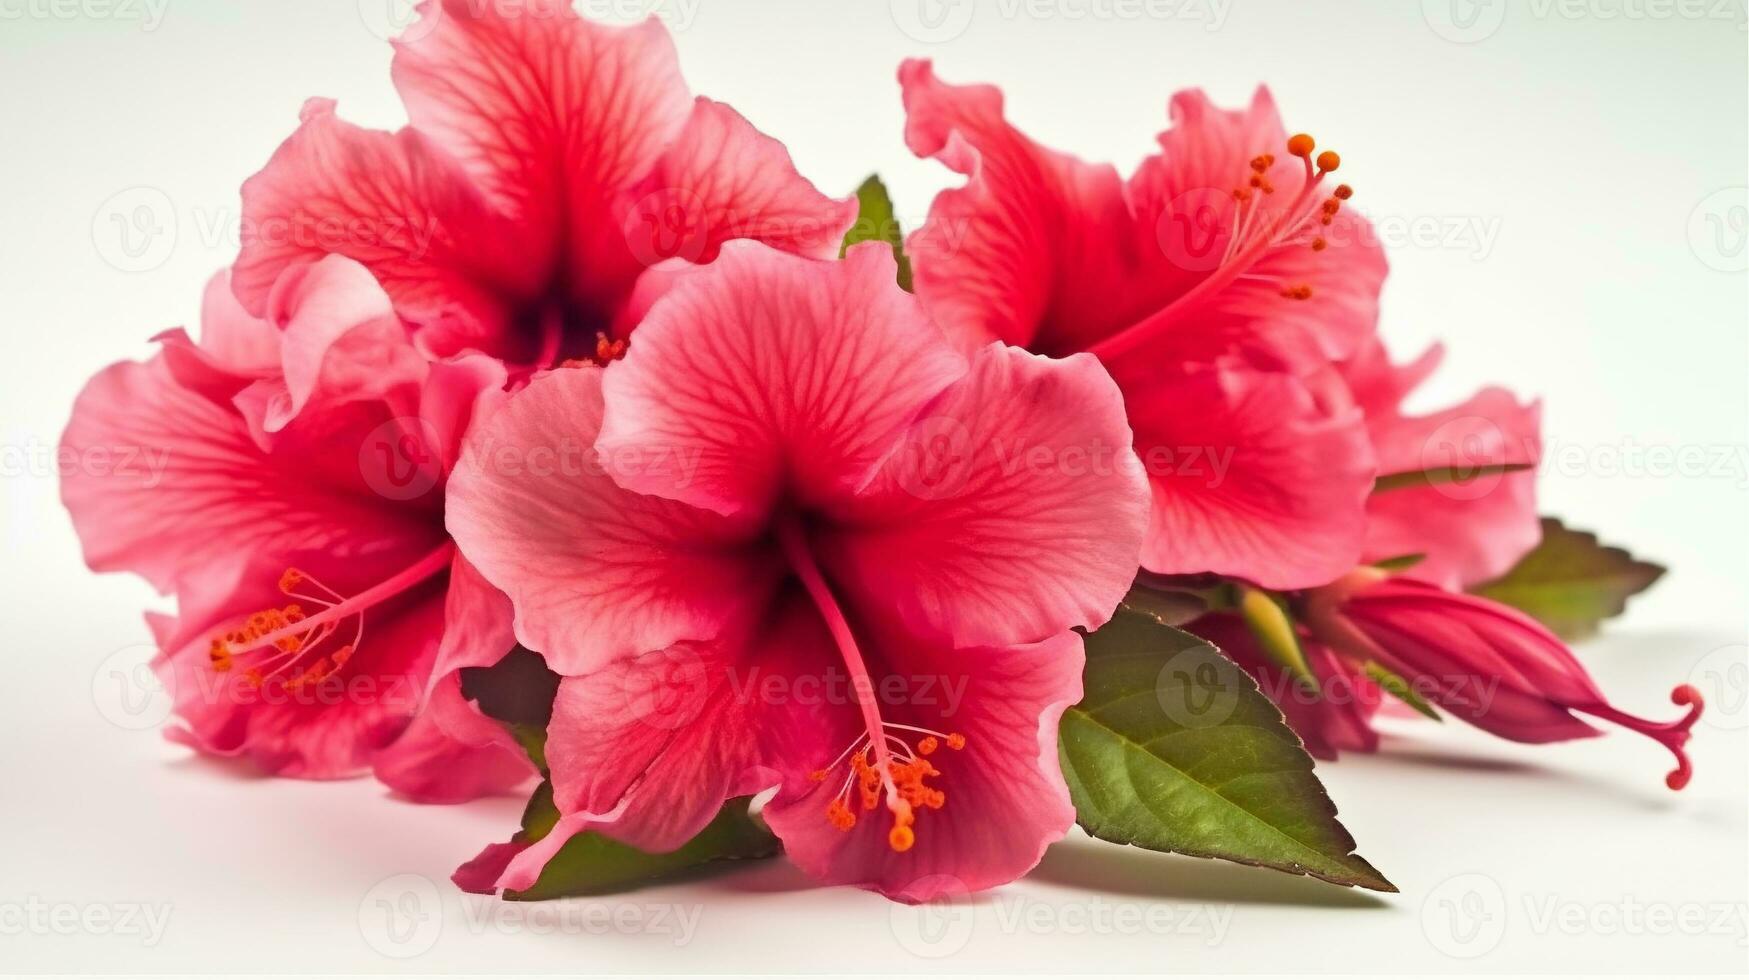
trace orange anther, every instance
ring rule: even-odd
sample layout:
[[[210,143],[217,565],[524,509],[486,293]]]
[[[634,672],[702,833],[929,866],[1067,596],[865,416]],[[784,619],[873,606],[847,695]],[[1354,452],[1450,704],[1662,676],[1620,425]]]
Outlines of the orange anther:
[[[963,749],[966,743],[965,735],[958,733],[950,733],[947,737],[947,742],[950,748],[956,750]]]
[[[1340,200],[1347,200],[1352,197],[1353,193],[1352,187],[1346,184],[1341,184],[1333,191],[1333,195]]]
[[[1315,147],[1315,141],[1309,134],[1301,133],[1290,137],[1287,143],[1287,148],[1290,154],[1303,158],[1309,157]]]
[[[1333,151],[1327,150],[1317,155],[1316,164],[1320,171],[1329,172],[1337,170],[1340,165],[1340,155]]]

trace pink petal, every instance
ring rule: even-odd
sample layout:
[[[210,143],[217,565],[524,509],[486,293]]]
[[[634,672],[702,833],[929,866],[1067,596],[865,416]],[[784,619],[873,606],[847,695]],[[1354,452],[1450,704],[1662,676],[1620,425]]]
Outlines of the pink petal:
[[[549,835],[513,858],[498,883],[501,888],[527,888],[564,842],[579,832],[596,831],[651,852],[671,851],[698,833],[729,798],[756,793],[780,782],[778,767],[828,759],[854,736],[856,713],[827,694],[835,655],[822,621],[810,606],[792,596],[773,605],[766,615],[735,624],[715,641],[690,643],[619,661],[587,676],[565,678],[556,699],[547,747],[556,804],[565,815]]]
[[[855,607],[867,614],[895,614],[920,635],[945,637],[953,647],[1039,642],[1073,626],[1096,627],[1105,622],[1132,582],[1146,522],[1147,482],[1132,452],[1121,395],[1095,359],[1084,354],[1057,361],[998,344],[977,352],[965,377],[942,392],[907,430],[865,491],[843,508],[844,520],[824,533],[821,558]]]
[[[509,594],[516,608],[516,636],[563,674],[583,674],[624,657],[716,635],[738,610],[757,605],[775,584],[777,568],[748,543],[750,530],[704,510],[623,490],[604,474],[593,449],[602,413],[601,370],[589,366],[555,371],[537,378],[471,432],[463,457],[448,485],[448,527],[464,553],[488,580]]]
[[[407,732],[374,760],[377,779],[418,802],[451,803],[514,791],[537,775],[526,754],[502,724],[485,716],[461,694],[460,670],[497,664],[514,646],[513,613],[508,597],[491,586],[465,558],[455,558],[445,599],[443,635],[435,660],[427,702]]]
[[[337,119],[331,100],[312,100],[304,109],[300,127],[243,187],[244,244],[233,272],[233,287],[246,309],[265,316],[272,287],[287,268],[331,254],[344,255],[365,265],[393,298],[397,310],[416,324],[475,339],[497,335],[507,314],[498,296],[507,289],[533,291],[543,257],[525,241],[512,250],[507,224],[486,204],[457,165],[414,129],[394,134],[363,130]]]
[[[627,250],[616,197],[649,172],[680,135],[692,107],[667,30],[654,18],[629,28],[603,26],[576,16],[568,0],[532,0],[509,7],[466,0],[441,0],[424,6],[425,23],[409,33],[415,38],[397,43],[392,75],[414,125],[457,160],[496,208],[523,228],[522,248],[536,264],[556,258],[561,245],[569,249],[567,276],[575,296],[616,300],[642,267]]]
[[[1415,553],[1426,556],[1408,574],[1458,590],[1503,574],[1541,539],[1533,471],[1502,473],[1484,473],[1437,486],[1397,490],[1375,495],[1368,503],[1369,525],[1365,559],[1373,562]],[[1437,349],[1400,368],[1390,365],[1381,345],[1376,345],[1342,367],[1345,378],[1365,407],[1381,473],[1403,473],[1451,466],[1463,475],[1491,465],[1536,466],[1541,458],[1540,405],[1523,404],[1504,389],[1487,387],[1462,404],[1425,416],[1404,415],[1400,402],[1431,373],[1438,360]]]
[[[964,187],[944,191],[935,198],[927,223],[909,236],[905,246],[914,259],[915,288],[937,322],[971,348],[995,338],[1050,354],[1082,350],[1085,336],[1122,327],[1140,316],[1147,303],[1134,295],[1139,249],[1116,171],[1042,148],[1005,122],[1000,91],[991,86],[953,86],[937,80],[928,61],[909,60],[899,70],[907,114],[906,143],[918,156],[933,157],[968,179]]]
[[[372,760],[375,777],[407,798],[419,803],[450,804],[466,802],[481,797],[509,794],[527,786],[537,774],[526,755],[498,724],[482,717],[461,695],[459,675],[450,673],[439,682],[428,703],[404,733]],[[477,741],[456,735],[453,725],[444,722],[444,715],[461,718],[472,715],[485,725],[493,726],[501,737]]]
[[[423,385],[430,367],[410,344],[388,298],[366,268],[344,257],[332,255],[288,269],[275,284],[268,298],[269,319],[282,329],[285,401],[272,409],[263,423],[267,432],[278,431],[317,397],[328,405],[371,400],[401,400],[403,412],[413,413],[417,387]]]
[[[634,255],[646,264],[677,256],[696,262],[712,262],[723,242],[740,238],[752,239],[792,253],[815,258],[836,258],[843,237],[860,210],[855,197],[837,200],[826,197],[797,172],[784,144],[762,133],[731,107],[702,97],[696,100],[685,127],[640,186],[628,223],[642,232],[627,234]]]
[[[312,476],[310,459],[268,455],[254,439],[245,420],[234,411],[176,384],[163,360],[119,363],[98,374],[80,395],[62,442],[62,451],[83,462],[62,479],[62,499],[71,514],[89,565],[99,571],[131,570],[168,592],[179,575],[204,567],[231,567],[255,554],[283,552],[290,545],[352,555],[414,531],[409,517],[384,509],[379,498],[333,487]],[[359,483],[355,459],[333,464],[352,471],[352,483]]]
[[[923,403],[964,370],[964,363],[923,316],[914,300],[897,287],[891,250],[877,243],[854,249],[843,262],[814,262],[750,243],[730,243],[712,266],[684,277],[655,305],[637,332],[626,360],[607,373],[603,383],[609,407],[597,446],[619,485],[727,514],[759,519],[781,503],[816,507],[845,497],[861,484]]]
[[[930,759],[942,773],[928,781],[947,796],[941,810],[921,809],[916,817],[914,846],[901,854],[889,845],[890,818],[884,809],[856,810],[857,824],[844,831],[827,822],[825,810],[839,788],[838,780],[812,781],[807,771],[831,758],[793,760],[784,770],[785,786],[764,811],[765,819],[783,841],[787,856],[806,872],[822,881],[870,888],[900,901],[921,902],[946,894],[963,894],[1015,880],[1036,865],[1048,845],[1064,837],[1075,819],[1058,761],[1057,728],[1062,712],[1081,697],[1082,646],[1078,635],[1066,631],[1038,645],[951,650],[888,631],[873,644],[888,676],[942,678],[941,691],[959,691],[890,707],[888,720],[965,735],[965,748],[957,753],[943,744]]]
[[[1228,366],[1166,372],[1148,389],[1128,392],[1130,414],[1136,426],[1136,449],[1153,480],[1153,514],[1141,565],[1162,574],[1213,572],[1243,578],[1272,589],[1295,589],[1328,583],[1355,565],[1366,529],[1365,506],[1375,478],[1372,452],[1359,413],[1350,407],[1323,409],[1304,386],[1289,375]]]

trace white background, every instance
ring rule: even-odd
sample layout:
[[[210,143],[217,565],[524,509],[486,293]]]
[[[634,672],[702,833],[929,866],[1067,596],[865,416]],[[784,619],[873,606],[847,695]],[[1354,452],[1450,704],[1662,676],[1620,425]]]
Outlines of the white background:
[[[1746,524],[1746,58],[1742,0],[1262,2],[835,0],[665,0],[689,81],[788,143],[802,171],[828,190],[845,193],[873,170],[886,176],[911,227],[951,175],[906,153],[894,70],[904,55],[931,55],[947,80],[1001,83],[1014,120],[1044,142],[1129,169],[1148,151],[1172,90],[1198,84],[1232,105],[1269,81],[1289,122],[1334,148],[1391,250],[1383,330],[1400,357],[1442,337],[1452,351],[1425,404],[1449,401],[1490,380],[1545,398],[1552,463],[1542,481],[1547,508],[1673,568],[1609,635],[1579,651],[1623,707],[1665,716],[1669,687],[1690,679],[1716,701],[1694,747],[1699,775],[1682,795],[1663,790],[1664,751],[1624,732],[1582,744],[1536,748],[1495,742],[1457,725],[1409,724],[1388,738],[1386,754],[1319,767],[1363,853],[1404,889],[1382,898],[1261,871],[1067,841],[1030,878],[930,920],[861,892],[817,889],[781,863],[635,892],[615,925],[598,901],[510,909],[468,904],[445,880],[454,863],[513,829],[518,803],[418,809],[365,782],[325,786],[259,779],[237,767],[192,759],[150,729],[155,702],[120,700],[116,668],[142,661],[144,585],[83,570],[46,461],[80,384],[107,361],[144,355],[152,332],[194,322],[201,283],[234,255],[238,186],[291,130],[306,95],[333,95],[351,120],[391,128],[404,120],[388,80],[390,0],[0,0],[0,372],[6,560],[0,570],[0,968],[27,970],[808,970],[1491,971],[1742,970],[1749,962],[1745,642]],[[169,910],[156,943],[96,918],[137,905]],[[144,204],[162,233],[123,241],[114,222]],[[397,945],[379,898],[420,912]],[[73,907],[92,927],[25,918],[46,906]],[[633,0],[589,9],[635,15]]]

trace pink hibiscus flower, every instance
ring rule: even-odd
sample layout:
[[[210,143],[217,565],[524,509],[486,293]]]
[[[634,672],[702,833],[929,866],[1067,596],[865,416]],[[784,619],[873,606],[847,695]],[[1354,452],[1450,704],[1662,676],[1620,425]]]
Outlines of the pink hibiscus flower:
[[[590,827],[648,851],[672,850],[700,830],[728,798],[778,787],[764,814],[791,859],[813,876],[919,902],[946,890],[986,888],[1022,875],[1074,821],[1055,748],[1058,716],[1080,697],[1081,640],[1070,628],[1102,624],[1130,584],[1145,522],[1145,484],[1131,452],[1119,394],[1093,357],[1049,359],[993,344],[965,357],[952,348],[895,282],[891,251],[876,243],[854,248],[844,262],[816,262],[733,242],[715,264],[686,277],[650,311],[626,360],[606,369],[567,369],[537,377],[472,437],[451,483],[450,530],[484,575],[513,598],[517,636],[563,675],[546,744],[561,826],[510,862],[498,885],[525,888],[568,836]]]
[[[528,0],[514,4],[425,0],[419,20],[396,45],[392,73],[412,124],[397,133],[363,130],[339,120],[329,99],[307,103],[300,128],[243,188],[245,239],[233,286],[246,308],[262,314],[273,284],[287,267],[331,253],[347,255],[372,270],[425,350],[439,356],[477,349],[517,367],[549,367],[567,358],[616,357],[646,295],[633,290],[648,265],[671,257],[708,263],[724,241],[745,236],[808,255],[831,255],[856,214],[856,201],[827,199],[797,174],[784,148],[725,105],[688,96],[667,31],[654,18],[634,28],[606,27],[579,18],[567,0]]]
[[[504,368],[482,355],[431,364],[413,348],[382,290],[363,267],[337,257],[290,270],[269,295],[266,320],[239,309],[223,273],[207,287],[199,344],[177,329],[160,336],[161,351],[148,362],[118,362],[92,379],[76,403],[62,446],[82,458],[104,448],[158,461],[156,472],[91,467],[66,476],[61,491],[93,570],[133,570],[178,599],[178,616],[149,616],[162,651],[155,663],[184,724],[170,735],[206,753],[246,756],[267,772],[309,778],[352,776],[389,759],[388,781],[420,799],[447,799],[513,787],[532,773],[525,759],[445,712],[428,714],[404,737],[433,677],[446,679],[463,665],[494,662],[512,647],[508,604],[458,557],[443,524],[443,486],[479,400],[501,397]],[[430,698],[436,709],[450,708],[459,691],[440,688]]]
[[[1359,560],[1367,532],[1366,501],[1377,473],[1361,413],[1327,377],[1330,362],[1354,355],[1373,332],[1386,261],[1366,222],[1343,205],[1353,192],[1329,178],[1341,160],[1303,134],[1289,138],[1265,89],[1242,111],[1219,111],[1199,91],[1181,92],[1171,100],[1173,127],[1158,137],[1161,149],[1125,181],[1108,165],[1093,165],[1039,146],[1005,122],[1000,91],[988,86],[951,86],[936,79],[928,62],[908,61],[901,69],[909,146],[967,176],[967,184],[937,196],[926,224],[909,237],[917,293],[935,319],[967,344],[997,339],[1055,356],[1086,350],[1100,358],[1124,392],[1137,450],[1151,477],[1154,510],[1142,565],[1167,574],[1219,572],[1275,588],[1303,588],[1334,580]]]

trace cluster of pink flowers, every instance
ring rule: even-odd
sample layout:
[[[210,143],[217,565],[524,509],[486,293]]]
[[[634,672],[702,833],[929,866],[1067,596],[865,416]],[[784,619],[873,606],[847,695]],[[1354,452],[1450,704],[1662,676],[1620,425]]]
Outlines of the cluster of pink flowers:
[[[924,61],[900,69],[909,148],[964,175],[904,243],[916,291],[900,288],[894,250],[879,240],[839,250],[858,202],[824,195],[798,173],[783,146],[725,105],[688,94],[663,27],[605,28],[555,3],[429,2],[392,65],[411,125],[393,134],[356,128],[313,99],[296,131],[242,191],[246,244],[206,290],[198,339],[170,330],[149,362],[114,364],[89,383],[64,437],[67,447],[151,446],[168,460],[156,482],[71,474],[63,493],[93,569],[134,571],[177,600],[177,615],[149,617],[180,720],[172,738],[292,778],[374,776],[408,798],[440,804],[526,789],[538,772],[514,737],[463,692],[462,676],[527,647],[560,676],[544,746],[559,826],[532,846],[497,849],[470,866],[474,887],[525,889],[568,838],[590,830],[652,853],[679,848],[735,797],[775,791],[761,813],[791,859],[816,878],[923,901],[941,878],[982,889],[1023,875],[1076,819],[1057,759],[1057,718],[1081,698],[1082,635],[1107,621],[1137,579],[1266,591],[1300,613],[1290,627],[1318,679],[1344,679],[1355,696],[1306,702],[1271,692],[1314,754],[1374,747],[1375,663],[1403,677],[1486,676],[1500,688],[1485,704],[1432,684],[1439,705],[1500,736],[1534,743],[1595,734],[1575,712],[1633,727],[1668,744],[1689,776],[1683,747],[1699,704],[1679,724],[1653,725],[1613,709],[1562,643],[1530,618],[1461,590],[1502,573],[1537,542],[1538,409],[1492,387],[1443,413],[1406,415],[1401,403],[1437,358],[1393,365],[1375,333],[1386,262],[1330,152],[1285,130],[1266,91],[1236,112],[1180,92],[1158,149],[1131,177],[1037,145],[1007,123],[996,88],[944,84]],[[1188,624],[1262,679],[1282,669],[1230,607]],[[845,698],[752,697],[747,678],[826,679],[849,678]],[[1424,484],[1380,493],[1381,480],[1457,467],[1487,473],[1482,493]],[[957,678],[953,699],[903,696],[917,677]]]

